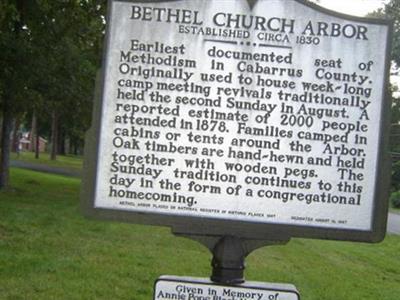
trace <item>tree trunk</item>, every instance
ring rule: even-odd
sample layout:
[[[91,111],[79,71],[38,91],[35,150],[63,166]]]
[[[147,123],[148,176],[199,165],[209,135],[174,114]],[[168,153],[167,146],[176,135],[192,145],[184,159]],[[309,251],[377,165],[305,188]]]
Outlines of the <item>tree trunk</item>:
[[[74,154],[77,155],[79,154],[79,150],[78,143],[77,145],[76,143],[75,150]]]
[[[0,163],[0,190],[8,187],[10,182],[9,181],[10,155],[11,145],[11,135],[13,118],[12,113],[12,106],[13,102],[10,95],[12,95],[11,82],[12,78],[6,78],[3,93],[3,107],[2,105],[3,112],[3,116],[1,140]],[[15,32],[15,38],[19,39],[18,38],[19,34],[21,30],[24,18],[23,10],[24,4],[25,4],[23,0],[17,0],[17,10],[19,14],[19,19],[15,22],[14,26]]]
[[[32,118],[31,128],[30,137],[30,148],[29,150],[33,152],[36,152],[36,144],[37,126],[37,122],[36,111],[33,111]]]
[[[66,154],[65,147],[65,131],[63,130],[59,130],[58,147],[58,154],[60,155],[64,155]]]
[[[51,131],[52,129],[51,138],[51,152],[50,159],[52,160],[56,160],[57,156],[58,144],[58,115],[56,109],[54,109],[52,113],[52,124]]]
[[[11,151],[15,153],[18,153],[19,151],[19,142],[20,144],[19,130],[21,123],[21,121],[19,117],[18,116],[15,120],[13,133],[12,136],[12,142],[11,147],[12,147]]]
[[[31,142],[31,150],[35,152],[35,159],[39,159],[40,147],[40,135],[38,129],[38,121],[35,110],[32,117]]]
[[[3,122],[3,118],[1,114],[0,115],[0,149],[1,147],[1,140],[2,134]]]
[[[78,151],[77,142],[78,141],[74,140],[73,145],[73,154],[76,155],[78,154]]]
[[[64,143],[65,147],[65,154],[68,155],[66,154],[71,154],[71,140],[68,136],[67,134],[65,137]]]
[[[38,131],[36,131],[35,146],[35,159],[39,159],[40,147],[40,137]]]
[[[12,123],[13,121],[8,101],[4,98],[3,109],[3,120],[2,127],[1,142],[0,165],[0,189],[3,189],[9,186],[9,173],[10,161],[11,139]]]

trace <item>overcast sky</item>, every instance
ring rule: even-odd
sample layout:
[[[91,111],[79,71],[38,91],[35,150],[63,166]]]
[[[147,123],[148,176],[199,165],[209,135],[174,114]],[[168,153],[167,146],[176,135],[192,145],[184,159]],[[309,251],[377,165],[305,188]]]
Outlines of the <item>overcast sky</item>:
[[[368,13],[373,11],[383,6],[384,3],[389,0],[320,0],[317,4],[326,8],[337,11],[339,12],[357,16],[364,16]],[[315,2],[317,0],[312,0]]]

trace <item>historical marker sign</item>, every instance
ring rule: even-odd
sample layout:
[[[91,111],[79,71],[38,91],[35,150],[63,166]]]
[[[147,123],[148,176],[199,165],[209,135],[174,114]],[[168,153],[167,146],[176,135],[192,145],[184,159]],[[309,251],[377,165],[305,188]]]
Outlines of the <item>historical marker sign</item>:
[[[91,161],[95,152],[96,160],[89,164],[85,187],[88,211],[91,215],[143,223],[190,227],[199,231],[195,224],[207,224],[210,231],[243,235],[243,227],[254,236],[265,237],[272,231],[288,236],[377,241],[385,235],[386,181],[389,171],[384,171],[388,103],[385,98],[385,84],[387,79],[390,27],[387,22],[340,15],[300,1],[272,0],[248,1],[242,0],[210,1],[110,1],[101,97],[96,111],[93,131],[96,137],[89,142]]]

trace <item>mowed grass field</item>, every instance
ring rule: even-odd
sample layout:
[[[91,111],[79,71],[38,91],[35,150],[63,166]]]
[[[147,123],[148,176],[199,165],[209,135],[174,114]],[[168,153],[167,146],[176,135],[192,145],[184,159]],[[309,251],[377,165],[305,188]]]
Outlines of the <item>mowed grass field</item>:
[[[83,160],[81,156],[67,155],[58,155],[56,160],[50,160],[50,153],[40,153],[39,158],[36,160],[34,152],[23,151],[18,155],[15,153],[11,153],[11,159],[34,164],[45,165],[53,167],[74,170],[81,170],[83,165]]]
[[[123,299],[146,300],[152,299],[152,290],[155,279],[162,274],[199,277],[209,277],[211,256],[206,248],[193,241],[173,236],[167,228],[87,220],[81,214],[79,200],[80,180],[18,169],[11,169],[13,188],[0,194],[0,299]],[[372,244],[294,239],[285,246],[265,247],[254,252],[247,259],[246,279],[255,281],[289,283],[296,285],[304,300],[347,300],[354,299],[395,300],[400,299],[400,237],[388,235],[383,243]]]

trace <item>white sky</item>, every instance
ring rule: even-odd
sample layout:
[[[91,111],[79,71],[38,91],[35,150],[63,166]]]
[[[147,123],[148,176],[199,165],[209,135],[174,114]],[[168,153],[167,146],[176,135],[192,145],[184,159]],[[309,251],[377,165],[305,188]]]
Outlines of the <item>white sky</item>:
[[[326,8],[343,13],[351,15],[360,16],[364,16],[368,13],[373,11],[383,6],[383,4],[388,0],[320,0],[317,4]],[[316,2],[315,0],[312,1]]]

